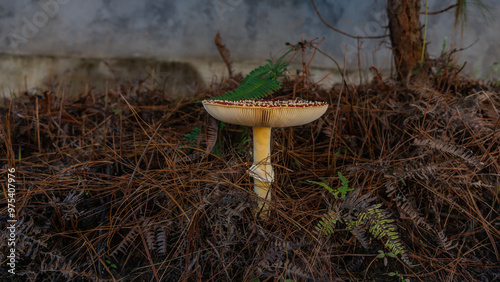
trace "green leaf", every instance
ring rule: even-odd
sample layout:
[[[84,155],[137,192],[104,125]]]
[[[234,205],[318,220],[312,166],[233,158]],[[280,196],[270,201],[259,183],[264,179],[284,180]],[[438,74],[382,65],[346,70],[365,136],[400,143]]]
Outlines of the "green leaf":
[[[427,248],[429,246],[426,244],[420,239],[419,242],[420,242],[422,246]]]
[[[109,260],[105,260],[105,261],[111,268],[115,268],[116,269],[117,268],[116,264],[114,264]]]
[[[334,198],[338,198],[337,196],[339,192],[334,190],[329,186],[326,184],[322,182],[318,182],[307,180],[307,182],[319,185],[327,190],[332,194],[336,197]]]
[[[121,113],[121,109],[119,108],[118,108],[114,107],[116,108],[111,108],[111,109],[114,114],[114,115],[118,115]]]
[[[346,186],[347,188],[348,184],[348,180],[344,177],[340,171],[339,170],[338,175],[341,181],[342,185],[342,186]]]
[[[339,170],[338,175],[340,179],[342,184],[341,187],[338,188],[338,190],[341,194],[341,198],[345,198],[347,194],[347,192],[355,190],[353,189],[348,187],[348,182],[347,178],[344,177],[340,171]]]

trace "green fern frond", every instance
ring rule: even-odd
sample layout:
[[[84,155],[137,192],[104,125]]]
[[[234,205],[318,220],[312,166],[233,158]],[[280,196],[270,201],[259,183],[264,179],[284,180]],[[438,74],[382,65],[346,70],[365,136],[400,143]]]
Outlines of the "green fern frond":
[[[263,99],[281,88],[282,83],[276,79],[282,76],[288,65],[288,63],[284,61],[285,56],[289,54],[294,49],[290,49],[275,62],[274,64],[272,60],[267,60],[268,63],[253,70],[243,79],[238,88],[234,90],[217,97],[206,99],[209,100],[228,100],[230,101],[252,99]]]
[[[342,175],[342,174],[339,170],[338,175],[341,181],[342,185],[342,186],[346,186],[347,188],[348,184],[348,181],[346,177]]]
[[[400,255],[401,259],[407,264],[411,267],[411,264],[406,253],[406,249],[403,245],[393,219],[390,219],[387,211],[380,208],[382,204],[377,204],[369,208],[366,214],[367,222],[368,220],[369,230],[370,234],[377,239],[386,238],[385,246],[395,255]]]
[[[323,182],[319,182],[307,180],[307,182],[319,185],[324,188],[330,193],[334,195],[336,199],[338,198],[338,194],[339,192],[332,189],[330,186]]]
[[[237,89],[233,91],[228,92],[218,97],[212,98],[208,100],[227,100],[231,101],[251,99],[261,99],[267,96],[280,89],[282,84],[280,81],[274,80],[264,79],[257,77],[251,76],[247,76]]]
[[[338,174],[341,181],[341,186],[335,190],[328,185],[323,182],[318,182],[307,180],[307,182],[319,185],[329,191],[329,193],[333,195],[336,199],[342,198],[342,199],[346,198],[347,194],[347,192],[355,190],[353,188],[349,188],[348,186],[348,182],[347,178],[343,176],[341,172],[339,170]],[[340,198],[339,196],[340,193]]]
[[[366,234],[369,233],[374,239],[385,239],[385,246],[395,255],[399,255],[406,264],[411,265],[393,219],[390,218],[390,214],[384,209],[382,209],[382,204],[369,204],[375,199],[370,197],[370,193],[360,196],[358,192],[354,192],[344,199],[340,207],[336,207],[336,211],[325,214],[320,220],[315,229],[327,235],[333,234],[335,226],[338,222],[344,222],[346,230],[350,231],[362,245],[365,249],[369,247],[369,242]],[[341,178],[341,180],[346,187],[347,182]]]
[[[196,142],[200,135],[201,131],[201,127],[200,126],[195,128],[189,132],[185,134],[184,135],[184,136],[187,140],[188,145],[194,146],[196,143]]]
[[[288,63],[279,61],[275,64],[270,60],[265,60],[269,63],[267,64],[259,67],[251,71],[243,80],[241,84],[244,84],[247,80],[249,78],[256,77],[264,79],[273,80],[275,80],[279,78],[285,70],[288,65]]]
[[[263,66],[260,66],[257,68],[253,70],[242,80],[241,85],[245,84],[250,78],[259,78],[264,79],[269,78],[266,76],[274,70],[270,64],[267,64]]]
[[[349,188],[348,186],[348,182],[349,182],[346,177],[345,178],[339,170],[338,175],[340,179],[342,184],[338,189],[338,190],[341,194],[341,198],[345,198],[347,194],[347,192],[355,190],[353,188]]]
[[[322,232],[327,235],[330,235],[334,233],[334,226],[336,225],[337,221],[341,220],[337,212],[333,211],[332,211],[322,216],[319,222],[316,227],[316,230]]]

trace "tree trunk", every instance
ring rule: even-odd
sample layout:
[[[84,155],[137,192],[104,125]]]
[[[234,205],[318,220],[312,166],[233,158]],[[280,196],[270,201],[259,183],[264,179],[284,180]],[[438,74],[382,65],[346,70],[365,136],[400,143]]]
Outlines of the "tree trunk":
[[[422,27],[420,23],[420,0],[387,0],[387,8],[389,23],[389,28],[393,54],[398,78],[404,80],[409,79],[413,72],[419,68],[421,63],[422,50],[423,46]],[[424,60],[428,59],[426,49],[424,52]]]

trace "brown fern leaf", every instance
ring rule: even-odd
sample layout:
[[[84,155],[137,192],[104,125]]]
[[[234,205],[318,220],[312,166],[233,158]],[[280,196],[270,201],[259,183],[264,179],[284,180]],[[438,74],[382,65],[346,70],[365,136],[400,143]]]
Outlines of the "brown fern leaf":
[[[76,189],[72,189],[66,196],[65,198],[61,204],[62,208],[62,215],[63,219],[68,220],[75,220],[80,216],[82,212],[78,211],[77,207],[76,209],[77,204],[81,202],[85,191],[83,189],[77,194],[78,191]]]
[[[214,40],[217,48],[228,70],[229,75],[230,79],[234,77],[234,74],[232,66],[232,61],[230,57],[230,53],[226,46],[222,44],[222,40],[219,32],[218,32]]]
[[[421,139],[415,138],[414,141],[414,145],[420,146],[424,146],[443,152],[445,152],[460,158],[473,165],[479,168],[481,168],[484,164],[476,160],[472,152],[468,151],[468,152],[463,148],[461,148],[455,145],[449,144],[445,144],[438,140],[425,139]]]
[[[138,235],[139,229],[139,227],[135,227],[131,230],[130,230],[110,255],[110,256],[116,260],[117,260],[117,255],[121,253],[121,254],[125,254],[126,251],[133,242],[134,242]]]
[[[355,214],[360,211],[367,210],[371,203],[372,202],[376,199],[376,197],[372,197],[371,193],[366,193],[360,196],[359,194],[360,194],[361,189],[354,189],[356,190],[350,192],[342,203],[339,210],[348,211],[347,213],[351,214]]]
[[[281,273],[286,267],[287,261],[285,260],[285,256],[289,251],[293,251],[304,245],[300,243],[296,244],[283,241],[277,240],[273,241],[267,251],[266,254],[258,264],[258,271],[261,273],[268,272],[276,274]]]
[[[398,185],[398,181],[396,180],[391,180],[393,181],[389,181],[386,185],[386,192],[389,198],[390,197],[391,197],[396,193]]]
[[[352,262],[348,265],[347,264],[346,269],[349,273],[350,272],[358,271],[362,265],[364,261],[364,257],[362,256],[357,256],[359,257],[355,257]]]
[[[28,277],[30,281],[38,281],[37,276],[40,274],[51,274],[52,280],[63,281],[69,281],[76,276],[77,277],[83,277],[88,278],[88,281],[95,280],[95,273],[92,272],[92,269],[81,270],[77,269],[82,267],[82,265],[77,266],[71,259],[69,261],[65,261],[66,257],[60,254],[56,249],[50,252],[40,252],[41,263],[37,269],[37,272],[31,271],[29,269],[33,268],[29,265],[26,270],[20,271],[19,275],[24,275]],[[33,266],[33,263],[29,264]]]
[[[283,258],[284,254],[285,254],[286,250],[279,245],[276,247],[274,247],[268,250],[262,261],[259,264],[259,266],[263,266],[265,268],[270,266],[271,264],[280,259]]]
[[[240,202],[235,208],[229,207],[228,208],[225,212],[225,215],[229,218],[236,216],[242,218],[243,218],[243,216],[242,214],[245,209],[250,208],[251,208],[251,204],[247,202]]]
[[[209,117],[209,120],[207,126],[206,150],[205,148],[206,155],[210,154],[215,145],[217,141],[218,131],[218,123],[216,119],[212,117]]]
[[[40,271],[43,272],[48,271],[46,272],[53,271],[57,271],[64,261],[65,257],[56,252],[45,252],[40,254],[43,258],[42,262],[40,266]]]
[[[478,180],[474,182],[472,180],[464,179],[462,180],[458,180],[458,183],[462,185],[478,188],[494,188],[495,186],[482,182],[484,181]]]
[[[43,249],[47,248],[46,240],[49,240],[49,235],[44,238],[38,238],[37,234],[44,233],[48,233],[45,227],[40,228],[39,226],[35,226],[35,222],[31,216],[26,223],[26,216],[19,219],[17,224],[19,227],[17,231],[20,239],[18,244],[16,244],[16,248],[22,252],[27,257],[35,258],[41,246]],[[5,234],[9,234],[6,231]],[[7,240],[4,241],[7,242]]]
[[[427,230],[431,230],[431,226],[430,225],[420,213],[413,203],[413,202],[409,201],[403,194],[398,194],[395,199],[396,199],[396,204],[400,210],[407,214],[414,223],[423,227],[427,229]]]
[[[437,237],[439,246],[443,249],[447,251],[449,251],[457,247],[458,246],[458,242],[454,244],[453,245],[453,241],[449,240],[445,234],[443,229],[442,231],[437,232]]]
[[[68,263],[64,263],[60,268],[59,270],[64,277],[65,278],[70,279],[74,277],[76,275],[80,275],[78,272],[73,269],[71,259]]]
[[[280,241],[276,240],[272,245],[280,250],[285,252],[292,251],[293,251],[306,245],[308,243],[302,242],[296,243],[292,243],[285,241]]]
[[[430,225],[426,220],[420,213],[418,209],[413,202],[408,199],[398,187],[398,180],[394,180],[386,183],[386,192],[389,197],[396,195],[394,199],[399,210],[403,212],[410,217],[410,218],[414,223],[423,227],[430,231],[431,227]]]
[[[285,267],[288,273],[293,275],[307,280],[308,281],[319,281],[315,279],[315,278],[308,274],[306,272],[303,268],[292,263],[287,260],[285,263]]]
[[[166,236],[168,231],[167,226],[161,225],[156,227],[156,236],[157,252],[160,254],[165,254],[167,249],[167,241]]]
[[[401,173],[396,174],[397,177],[402,178],[410,178],[414,179],[418,178],[427,181],[435,175],[436,169],[438,165],[434,164],[428,164],[415,168],[411,168]]]
[[[148,220],[143,221],[143,222],[141,231],[144,236],[145,240],[146,240],[147,246],[149,250],[155,250],[156,240],[156,238],[154,232],[154,226],[151,225],[149,220]]]
[[[362,248],[368,249],[369,247],[369,242],[370,242],[367,236],[366,235],[366,231],[365,233],[366,227],[364,226],[353,226],[351,230],[351,232],[361,244],[364,247]]]

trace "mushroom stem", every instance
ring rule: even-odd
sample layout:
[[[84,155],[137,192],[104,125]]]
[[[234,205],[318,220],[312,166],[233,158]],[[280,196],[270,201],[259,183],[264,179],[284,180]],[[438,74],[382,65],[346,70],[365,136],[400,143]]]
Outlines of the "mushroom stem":
[[[260,214],[261,218],[265,218],[264,219],[268,217],[268,213],[269,205],[266,203],[271,200],[271,194],[269,190],[271,186],[271,182],[263,182],[259,180],[256,178],[254,178],[254,192],[258,195],[257,202],[258,205],[257,214]]]
[[[258,197],[258,202],[259,210],[265,210],[265,203],[271,199],[269,189],[274,179],[274,172],[270,161],[271,139],[271,127],[253,127],[254,151],[254,161],[252,166],[249,170],[250,175],[254,178],[254,191]]]
[[[270,161],[271,139],[271,127],[253,127],[254,149],[254,161],[251,170],[257,175],[253,176],[264,182],[272,182],[274,178],[274,172]]]

